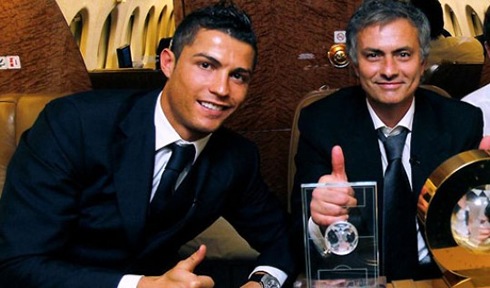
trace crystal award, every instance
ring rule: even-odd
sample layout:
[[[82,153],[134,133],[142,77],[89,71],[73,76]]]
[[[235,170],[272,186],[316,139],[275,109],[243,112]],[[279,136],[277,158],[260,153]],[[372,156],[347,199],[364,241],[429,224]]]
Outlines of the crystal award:
[[[379,276],[378,261],[377,220],[376,193],[376,182],[354,182],[350,183],[319,183],[302,185],[303,220],[306,266],[306,287],[378,287],[386,282]],[[357,202],[356,206],[347,207],[349,216],[348,221],[340,221],[333,223],[327,227],[321,227],[314,223],[310,211],[310,205],[313,189],[338,189],[340,188],[353,189]]]

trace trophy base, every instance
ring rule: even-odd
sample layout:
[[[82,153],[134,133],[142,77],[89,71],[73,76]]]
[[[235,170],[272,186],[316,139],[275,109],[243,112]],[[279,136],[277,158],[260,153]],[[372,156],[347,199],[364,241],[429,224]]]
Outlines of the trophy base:
[[[389,283],[381,283],[376,287],[397,288],[477,288],[490,287],[488,283],[487,284],[481,283],[474,283],[474,279],[466,278],[450,273],[452,274],[445,275],[441,278],[434,279],[420,280],[415,281],[410,279],[404,280],[399,280],[393,281]],[[312,285],[308,285],[304,275],[301,275],[296,281],[293,285],[293,288],[298,288],[321,287],[323,288],[328,287],[343,287],[341,286],[329,285],[325,285],[325,283],[316,283],[313,281]],[[381,280],[385,277],[381,277],[380,276]]]
[[[484,275],[475,275],[475,277],[464,277],[451,272],[452,271],[445,271],[443,274],[443,279],[446,284],[451,288],[475,288],[490,287],[490,276]]]
[[[415,281],[410,279],[404,280],[397,280],[387,284],[385,288],[451,288],[452,286],[446,282],[446,279],[440,278],[436,279],[420,280]],[[473,286],[464,286],[467,287],[475,287]],[[458,286],[458,288],[461,288],[462,286]]]

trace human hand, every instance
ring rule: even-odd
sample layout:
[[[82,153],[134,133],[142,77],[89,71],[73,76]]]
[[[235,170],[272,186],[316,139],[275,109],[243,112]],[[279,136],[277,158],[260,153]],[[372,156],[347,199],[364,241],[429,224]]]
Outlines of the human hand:
[[[156,276],[152,277],[148,276],[142,277],[138,284],[137,288],[160,288],[164,287],[167,288],[176,287],[205,288],[214,287],[214,282],[211,277],[193,274],[193,270],[201,263],[205,256],[206,252],[206,246],[202,244],[196,252],[186,259],[181,261],[174,267],[161,276]]]
[[[357,202],[352,187],[318,187],[313,190],[310,206],[312,220],[318,225],[323,226],[327,226],[338,221],[344,221],[348,219],[348,206],[356,206]],[[331,154],[332,168],[332,172],[333,173],[321,176],[318,183],[344,183],[348,181],[345,169],[345,162],[343,153],[340,146],[333,146]]]
[[[240,287],[243,288],[260,288],[263,286],[259,283],[254,281],[248,281],[248,282],[244,284],[244,285]]]
[[[479,145],[479,149],[482,150],[489,150],[490,148],[490,136],[484,136],[481,141]]]

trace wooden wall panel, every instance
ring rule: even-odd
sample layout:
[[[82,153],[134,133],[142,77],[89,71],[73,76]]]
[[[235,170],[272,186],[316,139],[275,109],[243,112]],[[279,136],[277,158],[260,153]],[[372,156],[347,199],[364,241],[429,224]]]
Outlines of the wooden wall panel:
[[[60,10],[55,0],[5,0],[0,2],[0,56],[7,56],[16,55],[20,57],[21,69],[0,69],[0,93],[16,92],[21,93],[83,91],[91,88],[89,77],[79,50]]]
[[[293,0],[289,1],[277,0],[262,1],[250,0],[234,0],[237,4],[250,15],[259,40],[259,61],[246,104],[225,124],[259,144],[262,160],[262,172],[268,184],[284,203],[287,203],[287,172],[290,131],[295,108],[300,99],[308,92],[319,88],[324,85],[334,88],[348,86],[358,82],[351,74],[350,69],[338,69],[331,66],[327,58],[327,52],[333,43],[334,30],[345,30],[348,19],[362,1],[334,0]],[[177,23],[182,19],[183,11],[187,13],[199,7],[216,2],[211,0],[174,0],[175,13]]]

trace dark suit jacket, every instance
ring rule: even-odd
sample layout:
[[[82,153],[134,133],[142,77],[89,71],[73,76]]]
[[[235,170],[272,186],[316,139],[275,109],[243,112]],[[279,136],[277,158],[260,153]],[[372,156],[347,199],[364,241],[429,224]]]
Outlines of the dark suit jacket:
[[[84,93],[55,100],[48,104],[32,128],[24,134],[8,169],[7,179],[0,205],[0,287],[102,287],[116,287],[122,275],[128,273],[160,275],[176,264],[176,253],[180,246],[200,233],[220,216],[224,216],[251,245],[261,253],[257,264],[274,266],[290,274],[293,269],[286,232],[287,228],[286,214],[267,188],[260,175],[258,150],[253,143],[226,129],[216,130],[177,192],[187,195],[187,206],[171,213],[179,213],[180,220],[165,224],[161,233],[149,236],[145,232],[145,224],[151,188],[155,148],[154,111],[158,90],[147,94],[117,91]]]
[[[297,171],[292,196],[292,208],[297,230],[301,230],[301,194],[300,187],[301,183],[316,183],[321,175],[331,174],[331,150],[333,146],[338,145],[342,147],[345,158],[346,171],[349,182],[364,181],[377,181],[377,187],[379,214],[383,213],[380,201],[383,194],[383,172],[377,134],[367,108],[365,93],[360,86],[343,89],[303,109],[299,121],[300,136],[296,158]],[[482,114],[479,109],[453,99],[448,99],[427,90],[417,89],[415,96],[415,112],[412,130],[411,147],[411,156],[412,182],[415,200],[417,198],[425,182],[432,172],[446,159],[460,152],[477,148],[483,133],[483,123]],[[379,230],[379,240],[383,235],[383,231]]]

